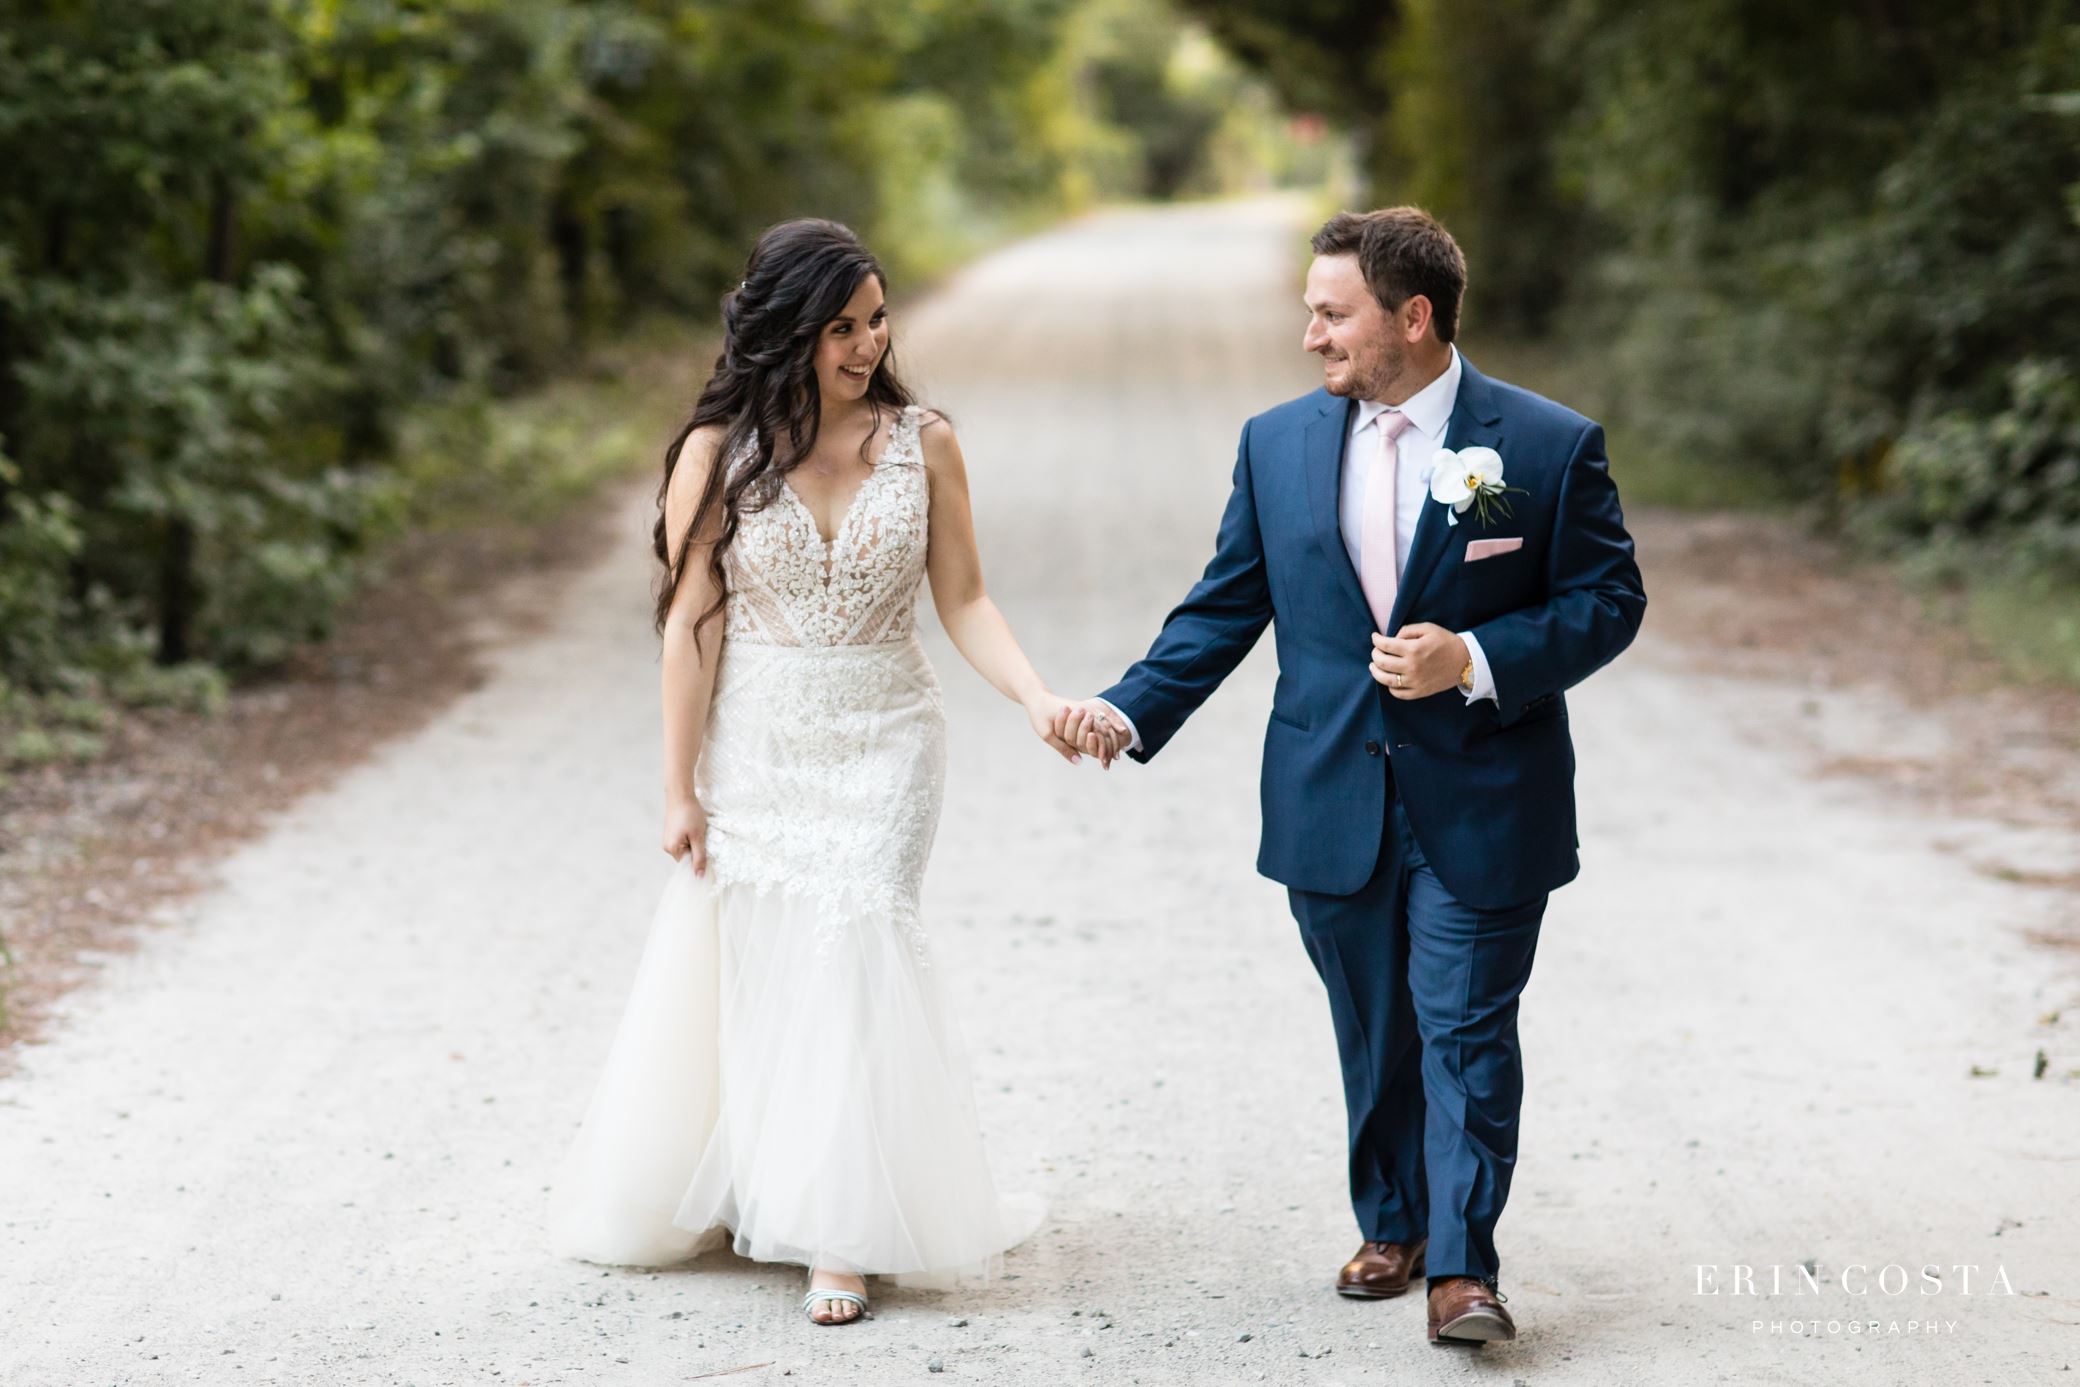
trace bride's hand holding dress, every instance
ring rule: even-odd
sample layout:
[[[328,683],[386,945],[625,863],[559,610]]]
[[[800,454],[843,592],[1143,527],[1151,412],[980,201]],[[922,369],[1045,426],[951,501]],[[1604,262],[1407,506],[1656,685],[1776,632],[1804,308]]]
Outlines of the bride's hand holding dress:
[[[696,796],[671,797],[667,803],[662,837],[664,851],[676,860],[691,855],[694,875],[704,877],[706,869],[707,816]]]

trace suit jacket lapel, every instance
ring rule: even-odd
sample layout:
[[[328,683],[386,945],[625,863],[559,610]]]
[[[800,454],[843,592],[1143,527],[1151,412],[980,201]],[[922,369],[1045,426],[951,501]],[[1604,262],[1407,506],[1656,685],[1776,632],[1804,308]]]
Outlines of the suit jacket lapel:
[[[1341,473],[1351,402],[1324,393],[1322,412],[1308,424],[1304,436],[1304,464],[1307,491],[1316,538],[1340,582],[1363,615],[1368,630],[1371,624],[1370,608],[1343,541],[1339,508]]]
[[[1389,636],[1408,623],[1410,609],[1467,520],[1455,527],[1448,522],[1448,507],[1427,498],[1421,511],[1410,554],[1400,578]],[[1461,379],[1441,448],[1454,450],[1476,446],[1500,448],[1499,411],[1490,383],[1461,352]]]

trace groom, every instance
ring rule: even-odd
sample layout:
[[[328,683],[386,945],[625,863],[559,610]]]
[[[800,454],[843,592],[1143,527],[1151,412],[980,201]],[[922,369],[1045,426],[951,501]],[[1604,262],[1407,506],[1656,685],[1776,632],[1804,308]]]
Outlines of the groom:
[[[1273,624],[1280,670],[1263,749],[1260,872],[1286,885],[1304,943],[1327,989],[1348,1102],[1351,1199],[1365,1242],[1336,1280],[1345,1296],[1391,1298],[1426,1275],[1430,1341],[1477,1344],[1516,1336],[1498,1287],[1494,1235],[1515,1164],[1523,1078],[1516,1017],[1549,893],[1579,873],[1565,692],[1614,658],[1636,635],[1646,601],[1597,424],[1539,396],[1481,375],[1453,346],[1467,269],[1458,244],[1430,215],[1406,207],[1333,216],[1313,238],[1304,347],[1322,358],[1325,387],[1247,422],[1212,560],[1143,657],[1116,685],[1058,718],[1057,733],[1105,760],[1123,745],[1137,762],[1155,755]]]

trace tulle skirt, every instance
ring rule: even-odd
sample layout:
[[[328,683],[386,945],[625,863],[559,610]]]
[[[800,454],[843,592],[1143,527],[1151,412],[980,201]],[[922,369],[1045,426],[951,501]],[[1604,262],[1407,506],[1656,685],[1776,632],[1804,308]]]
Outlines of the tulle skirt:
[[[564,1255],[602,1264],[652,1266],[682,1262],[726,1240],[745,1258],[896,1277],[899,1282],[942,1287],[989,1276],[1041,1220],[1038,1200],[1000,1195],[985,1157],[964,1047],[932,966],[900,920],[883,910],[748,882],[718,884],[693,874],[690,856],[671,868],[608,1059],[552,1194],[551,1245]]]

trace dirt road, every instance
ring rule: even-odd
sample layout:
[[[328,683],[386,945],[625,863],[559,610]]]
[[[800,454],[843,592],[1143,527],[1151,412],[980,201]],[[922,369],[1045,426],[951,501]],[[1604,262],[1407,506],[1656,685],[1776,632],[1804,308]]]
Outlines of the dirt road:
[[[1064,768],[933,633],[953,726],[951,786],[926,902],[978,1066],[984,1121],[1009,1184],[1043,1192],[1050,1219],[997,1285],[959,1299],[883,1290],[874,1323],[831,1331],[799,1318],[799,1273],[716,1258],[674,1273],[607,1272],[551,1258],[542,1244],[544,1192],[602,1056],[668,863],[658,850],[656,657],[647,622],[647,494],[629,493],[621,547],[547,603],[545,630],[500,652],[490,681],[299,808],[224,864],[221,884],[108,970],[0,1088],[0,1382],[16,1387],[135,1383],[881,1383],[955,1379],[995,1383],[1848,1383],[2061,1381],[2080,1354],[2080,1087],[2070,1080],[2080,988],[2022,936],[2063,912],[2068,898],[1984,865],[2069,870],[2070,834],[1944,814],[1866,778],[1816,774],[1825,760],[1940,733],[1872,696],[1705,672],[1656,630],[1574,697],[1585,875],[1554,897],[1522,1015],[1529,1082],[1520,1163],[1499,1243],[1521,1341],[1475,1353],[1427,1346],[1420,1298],[1349,1304],[1327,1289],[1355,1238],[1342,1186],[1342,1127],[1330,1020],[1277,887],[1253,874],[1258,749],[1273,670],[1268,642],[1152,767]],[[962,430],[991,586],[1041,667],[1065,694],[1093,691],[1135,657],[1205,560],[1243,419],[1315,382],[1299,344],[1297,207],[1270,201],[1100,215],[988,258],[897,325],[903,360]]]

